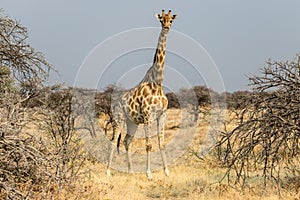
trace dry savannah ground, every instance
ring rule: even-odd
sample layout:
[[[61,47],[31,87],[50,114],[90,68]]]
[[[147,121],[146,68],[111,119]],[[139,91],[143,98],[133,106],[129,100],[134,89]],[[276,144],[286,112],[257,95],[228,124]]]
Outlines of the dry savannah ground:
[[[237,188],[229,187],[226,182],[219,183],[226,170],[218,167],[215,159],[208,157],[205,159],[199,159],[195,154],[204,138],[209,128],[209,123],[205,120],[201,120],[195,130],[194,128],[195,133],[192,144],[186,148],[187,151],[182,155],[177,160],[170,164],[170,176],[166,177],[161,169],[153,171],[153,180],[149,182],[144,172],[131,174],[118,170],[112,170],[112,177],[106,177],[106,163],[95,161],[88,164],[85,168],[89,172],[84,181],[80,181],[75,187],[67,191],[62,191],[58,192],[56,197],[60,199],[159,199],[258,199],[288,199],[299,200],[299,194],[299,188],[283,190],[282,188],[279,196],[277,189],[273,187],[269,187],[265,188],[261,186],[261,182],[252,181],[249,188],[241,191]],[[166,134],[166,143],[170,142],[178,128],[180,121],[178,117],[181,110],[171,109],[168,112],[168,118]],[[133,143],[132,152],[144,154],[144,142],[141,138],[137,138]],[[124,147],[122,145],[120,155],[115,155],[113,162],[125,163]],[[155,137],[153,137],[154,149],[153,151],[157,151],[157,147],[155,143]],[[103,125],[104,118],[98,121]],[[92,148],[97,148],[97,141]],[[112,132],[108,130],[108,135]]]

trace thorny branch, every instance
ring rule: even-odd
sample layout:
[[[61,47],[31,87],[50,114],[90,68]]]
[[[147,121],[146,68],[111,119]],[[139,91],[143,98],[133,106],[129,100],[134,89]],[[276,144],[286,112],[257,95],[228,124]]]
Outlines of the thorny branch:
[[[261,72],[262,76],[253,76],[249,78],[253,89],[252,94],[246,96],[242,99],[244,107],[237,109],[229,110],[230,115],[236,115],[226,122],[224,130],[217,145],[218,158],[227,169],[225,176],[229,183],[240,184],[243,188],[247,186],[252,177],[262,177],[264,185],[275,182],[278,187],[284,187],[284,184],[290,179],[296,179],[300,182],[300,170],[299,166],[300,156],[300,75],[300,56],[298,55],[294,61],[278,62],[269,60]]]

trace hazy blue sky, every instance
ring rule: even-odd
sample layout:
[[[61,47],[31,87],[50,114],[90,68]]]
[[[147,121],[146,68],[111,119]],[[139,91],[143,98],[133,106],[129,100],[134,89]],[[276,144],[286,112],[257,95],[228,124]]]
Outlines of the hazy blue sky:
[[[154,15],[163,9],[175,11],[179,17],[174,23],[172,29],[183,33],[192,38],[205,48],[218,67],[226,90],[232,91],[248,89],[246,75],[259,73],[259,68],[263,67],[266,60],[270,58],[277,60],[293,59],[300,48],[300,11],[300,0],[257,0],[247,1],[235,0],[185,1],[181,0],[163,1],[143,1],[139,0],[113,1],[45,0],[0,0],[0,5],[7,15],[18,20],[28,28],[30,38],[29,42],[35,49],[44,53],[48,61],[59,70],[61,77],[53,76],[52,81],[58,80],[63,81],[70,85],[74,83],[77,71],[85,58],[94,47],[111,36],[130,29],[146,27],[161,27]],[[151,62],[154,51],[146,50],[147,55],[145,61]],[[172,56],[165,62],[172,68]],[[125,61],[134,56],[130,55]],[[166,72],[165,76],[172,76]]]

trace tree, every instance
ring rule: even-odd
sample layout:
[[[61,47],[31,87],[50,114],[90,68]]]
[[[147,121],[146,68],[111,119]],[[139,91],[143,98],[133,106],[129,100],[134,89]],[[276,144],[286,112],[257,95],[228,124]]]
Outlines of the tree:
[[[40,84],[47,79],[49,70],[51,69],[51,65],[46,61],[42,53],[35,51],[27,42],[28,36],[27,29],[18,22],[6,16],[0,11],[0,66],[6,66],[10,68],[16,80],[23,83],[27,81],[35,85]]]
[[[26,28],[16,21],[6,16],[0,11],[0,126],[0,198],[17,199],[21,199],[29,196],[32,188],[28,185],[45,181],[46,177],[51,176],[45,168],[45,150],[44,146],[37,136],[26,131],[25,126],[30,122],[29,117],[32,113],[26,108],[21,105],[32,97],[32,93],[28,93],[28,88],[39,88],[47,78],[51,66],[40,52],[36,52],[27,42],[28,37]],[[19,187],[28,188],[28,190],[21,191]],[[23,83],[27,85],[27,88],[22,87]]]
[[[262,177],[262,183],[264,186],[275,182],[279,188],[286,186],[289,183],[300,183],[300,170],[299,166],[300,160],[300,65],[300,56],[298,55],[293,61],[278,62],[269,60],[266,65],[262,70],[260,76],[253,76],[249,78],[253,89],[253,94],[243,97],[245,107],[238,110],[231,111],[235,116],[234,120],[228,121],[225,125],[225,129],[222,133],[219,141],[217,145],[218,155],[223,165],[227,167],[226,177],[229,183],[239,183],[243,188],[249,185],[249,181],[254,177]],[[296,184],[294,189],[298,190],[300,186]]]

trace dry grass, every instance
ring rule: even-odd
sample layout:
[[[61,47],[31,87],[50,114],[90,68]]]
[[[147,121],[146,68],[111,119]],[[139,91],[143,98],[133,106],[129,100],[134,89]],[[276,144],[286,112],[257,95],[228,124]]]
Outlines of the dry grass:
[[[90,166],[91,172],[90,176],[86,180],[86,182],[78,184],[78,187],[60,194],[59,198],[76,199],[132,199],[222,199],[241,199],[245,200],[256,199],[280,199],[275,189],[270,188],[266,190],[255,189],[255,192],[241,192],[229,187],[225,184],[218,184],[217,182],[221,177],[223,173],[222,169],[215,168],[205,163],[190,163],[174,165],[171,168],[171,173],[169,177],[165,176],[162,171],[157,171],[153,173],[154,178],[152,181],[148,181],[145,174],[130,174],[114,171],[112,177],[105,177],[105,166],[99,164]],[[295,200],[300,198],[296,194],[288,191],[284,191],[280,194],[282,199],[291,199]]]
[[[68,198],[75,199],[164,199],[253,199],[280,199],[276,189],[272,188],[262,189],[253,182],[253,189],[241,192],[231,187],[224,183],[218,183],[226,170],[217,167],[213,160],[201,161],[189,152],[187,152],[170,166],[170,176],[166,177],[161,169],[153,172],[153,181],[148,181],[144,173],[129,174],[115,170],[112,171],[112,177],[105,177],[106,168],[105,164],[96,163],[89,166],[90,171],[90,175],[84,183],[78,184],[78,188],[67,194]],[[166,133],[166,140],[170,141],[180,125],[181,120],[178,120],[179,113],[178,110],[168,110],[168,121]],[[202,121],[196,131],[197,132],[194,139],[194,144],[200,144],[208,128],[208,123]],[[281,198],[286,199],[300,199],[298,192],[298,197],[295,191],[285,191],[281,190]],[[143,154],[144,143],[142,139],[136,139],[133,145],[133,151],[138,151]],[[197,150],[197,145],[192,144],[190,149]],[[153,138],[154,146],[156,140]]]
[[[161,169],[153,172],[153,180],[149,181],[144,173],[140,173],[130,174],[112,169],[112,177],[106,177],[106,164],[92,161],[86,166],[84,170],[89,172],[84,179],[75,184],[74,188],[69,188],[62,191],[58,191],[54,193],[55,199],[90,199],[94,200],[113,199],[201,199],[241,199],[245,200],[249,199],[285,199],[300,200],[299,191],[291,190],[281,190],[281,196],[278,195],[276,188],[268,188],[264,189],[258,185],[253,181],[251,190],[241,191],[230,187],[225,183],[218,182],[223,176],[225,169],[218,168],[214,160],[200,160],[189,151],[184,154],[174,163],[170,167],[170,176],[166,177]],[[173,139],[173,132],[177,131],[180,124],[180,119],[178,122],[178,111],[174,110],[170,110],[168,114],[170,121],[168,125],[170,129],[166,130],[166,138],[167,142]],[[194,142],[189,149],[193,150],[197,150],[197,144],[200,144],[208,128],[208,123],[202,121],[196,131]],[[144,155],[144,141],[138,138],[133,144],[134,151]],[[157,145],[154,138],[153,140],[154,146]],[[156,151],[157,147],[153,149]]]

